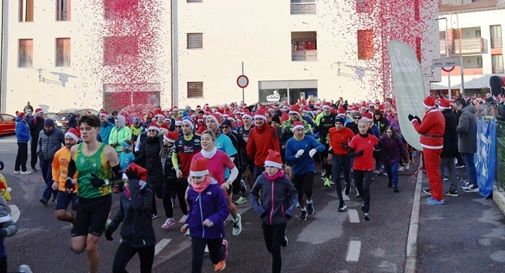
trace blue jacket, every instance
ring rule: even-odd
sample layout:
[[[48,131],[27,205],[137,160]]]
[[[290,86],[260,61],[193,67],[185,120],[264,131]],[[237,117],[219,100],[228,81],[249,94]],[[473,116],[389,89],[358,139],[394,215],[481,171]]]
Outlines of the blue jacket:
[[[106,122],[101,124],[99,133],[100,137],[102,143],[107,144],[108,144],[109,140],[109,136],[112,130],[113,127],[114,129],[114,125],[108,122]]]
[[[300,175],[315,171],[315,166],[314,159],[309,156],[309,151],[314,148],[320,153],[326,149],[324,145],[317,141],[311,136],[305,135],[303,139],[299,141],[293,137],[288,140],[286,144],[285,151],[285,157],[287,164],[292,167],[292,171],[294,175]],[[304,151],[303,155],[299,158],[294,157],[299,149],[305,150]]]
[[[189,204],[188,215],[186,222],[189,226],[191,236],[206,239],[217,239],[224,238],[224,222],[229,214],[225,197],[223,191],[214,179],[210,178],[214,181],[200,194],[190,187],[187,193],[187,203]],[[203,222],[207,218],[215,224],[211,227],[203,226]]]
[[[26,143],[30,140],[30,133],[29,128],[25,121],[24,122],[21,118],[17,117],[16,120],[16,127],[15,131],[17,140],[17,142]]]
[[[297,203],[297,192],[293,185],[286,175],[283,176],[271,181],[267,178],[265,173],[263,172],[257,179],[249,195],[251,202],[253,208],[261,218],[263,223],[271,225],[286,223],[288,219],[292,217],[295,208]]]

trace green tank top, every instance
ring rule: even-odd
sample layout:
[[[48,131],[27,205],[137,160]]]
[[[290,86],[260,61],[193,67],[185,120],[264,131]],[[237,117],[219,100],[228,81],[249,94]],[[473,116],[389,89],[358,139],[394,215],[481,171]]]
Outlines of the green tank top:
[[[104,179],[110,179],[112,176],[112,171],[106,160],[103,150],[106,144],[102,144],[99,148],[93,155],[89,156],[84,155],[82,150],[83,142],[78,145],[76,156],[76,167],[78,174],[78,183],[79,187],[78,192],[79,197],[88,199],[105,196],[112,193],[111,185],[103,186],[98,188],[94,187],[91,183],[92,174],[94,174],[98,177]]]

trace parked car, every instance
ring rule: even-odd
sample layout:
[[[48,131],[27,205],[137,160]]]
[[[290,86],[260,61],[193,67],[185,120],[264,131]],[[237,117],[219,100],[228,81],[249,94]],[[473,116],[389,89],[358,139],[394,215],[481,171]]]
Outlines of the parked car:
[[[49,112],[50,113],[45,113],[44,115],[46,119],[49,118],[54,120],[57,128],[64,129],[66,129],[66,119],[67,114],[63,113],[59,113]]]
[[[0,113],[0,135],[6,135],[15,134],[15,116],[3,113]]]

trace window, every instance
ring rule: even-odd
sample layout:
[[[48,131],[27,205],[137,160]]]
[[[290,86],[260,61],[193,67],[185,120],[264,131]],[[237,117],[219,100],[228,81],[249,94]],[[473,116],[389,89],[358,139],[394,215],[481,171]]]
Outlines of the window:
[[[187,0],[187,3],[193,3],[202,2],[202,0]]]
[[[71,0],[57,0],[56,3],[56,20],[59,21],[69,21],[71,12],[70,9],[70,4]]]
[[[503,55],[501,54],[497,55],[492,55],[492,73],[495,74],[503,74],[505,71],[504,72]]]
[[[291,14],[316,14],[316,5],[315,0],[291,0]]]
[[[123,62],[128,62],[128,59],[132,57],[137,57],[139,54],[138,41],[138,37],[128,36],[120,36],[116,37],[104,37],[104,65],[114,65],[119,64]]]
[[[291,35],[292,60],[293,61],[317,61],[317,33],[313,31],[308,32],[292,32]]]
[[[502,32],[501,25],[491,25],[490,28],[490,38],[491,48],[502,48]]]
[[[374,55],[373,35],[373,30],[358,30],[357,33],[358,56],[358,59],[363,60],[369,59],[373,59]]]
[[[114,19],[119,19],[128,17],[129,14],[134,11],[138,8],[139,0],[104,0],[104,12],[105,18],[109,20]]]
[[[203,82],[188,82],[187,85],[187,98],[203,98]]]
[[[19,40],[18,61],[18,66],[21,67],[31,68],[33,64],[33,40],[31,39],[21,39]]]
[[[33,0],[19,0],[19,22],[33,22],[34,7]]]
[[[56,66],[63,66],[65,67],[70,66],[70,61],[71,57],[70,52],[71,42],[70,38],[57,38],[56,41]]]
[[[190,49],[203,48],[203,33],[187,33],[187,48]]]
[[[371,13],[373,9],[373,7],[375,0],[356,0],[356,12],[359,13]]]

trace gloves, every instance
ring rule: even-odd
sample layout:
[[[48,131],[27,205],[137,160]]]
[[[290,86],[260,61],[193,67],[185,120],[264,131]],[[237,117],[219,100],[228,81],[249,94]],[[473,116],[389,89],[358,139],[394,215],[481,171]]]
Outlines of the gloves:
[[[111,228],[107,228],[105,232],[105,236],[106,240],[111,241],[113,240],[112,233],[113,235],[113,230]]]
[[[92,177],[90,181],[93,186],[97,188],[100,187],[101,187],[107,184],[105,180],[100,178],[94,174],[92,174]]]
[[[309,152],[309,156],[312,158],[317,152],[317,150],[313,148],[313,150],[312,148]]]
[[[411,114],[409,114],[408,117],[409,121],[412,121],[414,118],[415,117]]]
[[[304,150],[302,149],[300,149],[300,151],[299,149],[295,155],[295,158],[299,158],[304,154]]]
[[[414,115],[414,119],[415,119],[420,123],[421,123],[421,119],[416,115],[415,117]]]
[[[362,150],[360,151],[355,153],[355,157],[360,157],[364,155],[364,150]]]
[[[67,178],[66,182],[65,183],[65,188],[68,193],[72,192],[74,188],[74,186],[73,182],[71,178]]]
[[[349,148],[348,143],[344,142],[343,141],[340,145],[341,148],[345,150],[348,150]]]

